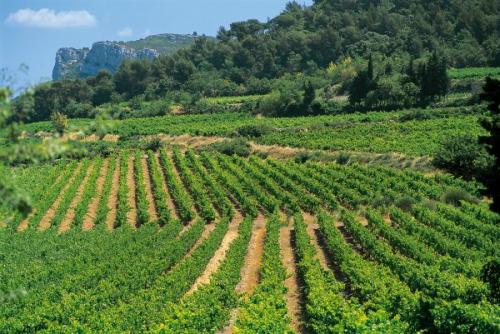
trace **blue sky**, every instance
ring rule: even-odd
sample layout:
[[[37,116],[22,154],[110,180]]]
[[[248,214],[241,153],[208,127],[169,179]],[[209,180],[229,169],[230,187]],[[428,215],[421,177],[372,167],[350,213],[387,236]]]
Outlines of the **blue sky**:
[[[16,70],[22,62],[29,66],[28,76],[18,75],[18,85],[28,81],[33,82],[50,79],[56,51],[61,47],[77,47],[90,46],[94,42],[104,40],[135,40],[151,34],[164,33],[191,33],[195,31],[200,34],[215,35],[220,26],[227,26],[232,22],[255,18],[263,21],[278,14],[282,11],[288,0],[84,0],[0,0],[0,68],[7,67],[11,70]],[[311,4],[313,0],[302,0],[298,3]]]

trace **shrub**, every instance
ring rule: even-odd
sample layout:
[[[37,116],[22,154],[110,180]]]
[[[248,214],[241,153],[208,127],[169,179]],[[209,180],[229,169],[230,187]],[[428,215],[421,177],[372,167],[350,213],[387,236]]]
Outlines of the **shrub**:
[[[343,165],[347,165],[350,161],[351,156],[347,153],[343,152],[342,153],[341,152],[337,158],[336,157],[336,162],[339,164]]]
[[[405,113],[399,117],[399,121],[402,122],[417,120],[418,121],[427,120],[432,118],[432,113],[427,110],[423,110],[419,109],[421,110],[409,110],[411,111]]]
[[[463,189],[454,188],[445,192],[442,197],[442,201],[448,204],[450,204],[458,207],[461,203],[461,201],[471,202],[475,201],[473,197]]]
[[[239,136],[256,138],[261,137],[272,132],[273,128],[269,126],[265,125],[247,125],[237,129],[236,132]]]
[[[489,284],[490,290],[491,291],[490,298],[492,303],[500,303],[500,258],[495,258],[484,265],[481,272],[481,280]]]
[[[469,180],[480,175],[484,175],[491,165],[493,160],[491,156],[486,152],[485,148],[478,143],[476,138],[470,135],[461,135],[452,137],[445,141],[442,146],[435,155],[433,161],[434,166],[448,171],[455,175],[460,176],[467,180]]]
[[[51,115],[52,126],[53,124],[54,129],[58,134],[62,136],[64,134],[68,127],[68,117],[60,112],[56,112]]]
[[[222,153],[226,155],[236,155],[244,157],[248,157],[251,153],[251,149],[250,145],[246,139],[240,138],[231,140],[227,140],[220,142],[212,144],[206,147],[205,150],[212,151],[216,151]]]
[[[399,198],[395,203],[395,206],[406,212],[411,212],[412,208],[415,203],[415,200],[411,197],[407,196]]]

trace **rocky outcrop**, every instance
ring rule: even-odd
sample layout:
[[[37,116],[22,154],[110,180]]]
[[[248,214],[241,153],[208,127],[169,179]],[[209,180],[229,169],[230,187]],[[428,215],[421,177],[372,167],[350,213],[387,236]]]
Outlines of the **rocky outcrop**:
[[[80,49],[70,48],[62,48],[57,51],[56,56],[55,65],[53,69],[52,75],[53,79],[66,78],[73,78],[77,76],[76,73],[79,73],[81,71],[82,63],[88,54],[90,50],[87,48]]]
[[[153,59],[159,56],[159,52],[153,49],[143,49],[137,50],[122,44],[120,44],[113,42],[99,42],[94,43],[90,51],[84,59],[82,63],[80,75],[82,77],[88,77],[96,74],[101,70],[106,70],[111,73],[115,73],[118,68],[124,60],[137,59]]]
[[[86,77],[95,75],[102,70],[106,70],[111,73],[115,73],[118,68],[124,60],[145,59],[153,59],[159,56],[159,52],[157,50],[146,48],[138,50],[121,43],[107,41],[94,43],[91,49],[85,48],[81,49],[69,48],[63,48],[59,49],[56,55],[56,60],[52,76],[54,81],[65,78],[69,78]]]

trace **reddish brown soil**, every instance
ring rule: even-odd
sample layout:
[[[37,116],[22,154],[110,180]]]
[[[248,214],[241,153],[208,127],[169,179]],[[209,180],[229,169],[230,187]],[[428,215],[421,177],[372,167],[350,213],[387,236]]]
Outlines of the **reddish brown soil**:
[[[85,231],[91,230],[94,226],[95,221],[97,212],[101,199],[101,195],[104,187],[105,179],[108,169],[109,165],[109,161],[110,160],[106,159],[103,164],[98,178],[96,182],[96,192],[94,196],[89,204],[87,212],[83,221],[82,228]]]
[[[51,223],[56,214],[57,210],[61,203],[64,194],[67,190],[74,179],[82,167],[81,162],[77,167],[57,198],[42,218],[38,226],[39,231],[44,231],[48,229],[51,225]]]
[[[151,181],[150,177],[149,168],[147,161],[147,156],[143,156],[141,162],[143,170],[143,175],[145,183],[146,191],[146,196],[148,203],[148,212],[151,218],[151,220],[156,221],[158,220],[158,216],[156,210],[154,200],[152,189]]]
[[[238,234],[238,228],[240,224],[243,220],[243,218],[240,214],[236,214],[230,223],[228,231],[224,237],[219,248],[217,250],[214,255],[209,262],[203,273],[198,278],[190,289],[185,295],[189,295],[196,291],[201,285],[208,284],[213,273],[215,273],[225,258],[227,252],[229,248],[233,241],[237,238]]]
[[[109,231],[113,230],[115,222],[117,215],[117,211],[118,193],[120,177],[120,166],[119,159],[116,160],[116,166],[114,171],[112,184],[109,198],[107,203],[108,213],[106,219],[106,224]]]
[[[75,196],[72,200],[69,207],[67,212],[60,224],[58,231],[60,233],[64,233],[70,230],[72,224],[75,218],[76,213],[75,211],[82,198],[85,188],[89,180],[91,174],[95,167],[95,164],[92,164],[87,170],[82,182],[78,187]]]

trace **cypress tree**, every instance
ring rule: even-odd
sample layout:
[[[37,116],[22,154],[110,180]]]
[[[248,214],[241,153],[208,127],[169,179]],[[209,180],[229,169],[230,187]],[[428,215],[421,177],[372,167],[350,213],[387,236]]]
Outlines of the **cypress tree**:
[[[481,121],[481,126],[488,131],[489,136],[484,136],[480,138],[480,143],[484,144],[488,152],[495,158],[495,162],[490,172],[486,177],[485,183],[487,188],[488,194],[492,197],[493,201],[491,208],[494,211],[500,213],[500,168],[499,164],[500,160],[500,80],[492,79],[488,77],[483,88],[483,92],[480,96],[480,100],[489,102],[488,108],[489,110],[489,116]]]

